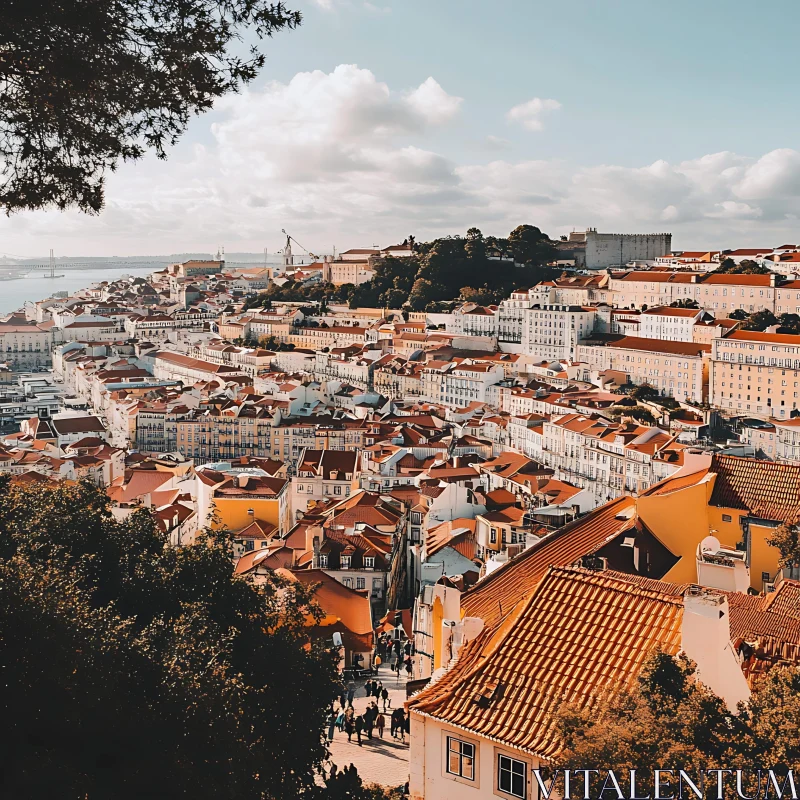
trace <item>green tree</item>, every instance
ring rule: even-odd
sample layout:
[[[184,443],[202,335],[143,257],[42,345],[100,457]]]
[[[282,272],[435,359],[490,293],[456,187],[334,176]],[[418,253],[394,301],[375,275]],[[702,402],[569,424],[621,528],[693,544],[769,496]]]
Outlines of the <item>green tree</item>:
[[[771,271],[766,267],[760,265],[756,262],[752,260],[744,260],[737,264],[731,258],[725,258],[715,272],[725,274],[767,274]]]
[[[763,331],[767,328],[778,324],[778,319],[772,312],[766,309],[764,309],[751,313],[741,327],[745,330],[758,331]]]
[[[671,303],[670,306],[671,307],[693,309],[699,309],[699,304],[695,299],[689,298],[683,298],[678,300]]]
[[[779,332],[783,333],[800,334],[800,315],[792,313],[782,313],[778,319],[780,325]]]
[[[465,251],[467,258],[474,262],[484,263],[486,258],[486,246],[483,235],[479,229],[475,227],[468,229],[466,236]]]
[[[778,549],[780,553],[780,558],[779,562],[781,567],[796,567],[800,566],[800,530],[796,524],[784,523],[773,531],[772,535],[767,540],[768,544]]]
[[[320,616],[310,594],[296,585],[289,603],[281,579],[269,576],[262,588],[234,576],[229,534],[205,532],[196,544],[177,549],[168,547],[150,512],[139,510],[120,523],[110,514],[105,493],[87,484],[12,489],[6,476],[0,482],[0,707],[4,721],[0,754],[4,793],[17,798],[63,797],[135,799],[153,796],[211,798],[292,798],[313,787],[314,774],[327,756],[321,733],[338,682],[334,655],[307,639],[307,621]]]
[[[193,115],[210,109],[216,99],[255,79],[265,57],[255,45],[245,50],[239,42],[245,29],[261,39],[300,24],[301,15],[269,0],[120,0],[114,2],[39,0],[6,0],[0,6],[3,56],[0,60],[0,155],[5,164],[0,183],[0,201],[7,211],[53,206],[63,209],[74,205],[86,212],[97,212],[103,207],[105,175],[123,160],[139,159],[150,149],[162,158],[180,136]]]
[[[537,227],[531,225],[523,224],[514,229],[508,236],[508,240],[513,252],[515,261],[519,263],[537,266],[543,266],[554,260],[556,252],[555,245],[551,242],[550,238]]]
[[[735,320],[742,321],[747,320],[748,314],[745,310],[741,309],[736,309],[729,314],[729,318]]]

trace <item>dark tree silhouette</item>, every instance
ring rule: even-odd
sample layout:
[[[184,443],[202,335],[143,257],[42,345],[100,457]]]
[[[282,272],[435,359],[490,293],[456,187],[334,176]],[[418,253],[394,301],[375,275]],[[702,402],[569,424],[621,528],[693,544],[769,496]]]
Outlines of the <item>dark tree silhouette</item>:
[[[86,212],[98,212],[104,204],[104,176],[122,161],[141,158],[150,149],[162,158],[183,132],[191,116],[209,109],[217,98],[252,80],[264,62],[264,54],[254,45],[247,52],[237,44],[246,28],[260,39],[300,24],[301,14],[269,0],[77,0],[4,0],[0,5],[0,157],[6,165],[0,177],[0,202],[7,212],[53,206],[62,209],[75,206]]]

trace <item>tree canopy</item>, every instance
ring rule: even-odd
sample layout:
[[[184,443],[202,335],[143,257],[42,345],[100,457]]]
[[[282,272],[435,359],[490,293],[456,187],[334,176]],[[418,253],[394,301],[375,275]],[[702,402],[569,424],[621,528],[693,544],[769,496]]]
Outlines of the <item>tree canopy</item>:
[[[203,534],[197,544],[179,548],[168,547],[151,514],[141,509],[120,522],[111,515],[103,492],[87,484],[12,489],[5,476],[0,481],[0,703],[3,719],[0,761],[4,792],[16,798],[63,797],[137,799],[144,797],[253,798],[315,797],[314,774],[327,756],[321,733],[338,681],[334,655],[306,636],[308,618],[319,613],[301,585],[293,587],[297,602],[286,602],[280,579],[272,578],[261,588],[234,576],[228,534]]]
[[[565,704],[558,711],[558,729],[565,747],[558,766],[565,768],[584,768],[589,765],[624,771],[634,767],[643,771],[639,796],[654,791],[645,776],[654,769],[682,768],[690,771],[717,767],[750,769],[753,764],[765,765],[782,772],[797,765],[800,758],[800,672],[797,668],[775,667],[759,682],[748,704],[732,714],[723,701],[694,677],[694,665],[684,657],[673,658],[659,651],[651,655],[636,685],[610,691],[606,697],[589,709]]]
[[[737,264],[730,258],[724,258],[718,268],[714,271],[719,274],[769,274],[770,270],[754,261],[747,259],[743,260]]]
[[[0,202],[7,212],[53,206],[62,209],[74,206],[86,212],[97,212],[103,207],[105,175],[123,160],[139,159],[150,149],[162,158],[183,132],[192,115],[209,109],[215,100],[255,78],[265,59],[256,45],[244,49],[239,42],[246,28],[260,39],[301,24],[301,15],[271,0],[71,0],[67,3],[56,0],[5,0],[0,6],[2,53],[0,60],[0,155],[5,164],[0,181]]]

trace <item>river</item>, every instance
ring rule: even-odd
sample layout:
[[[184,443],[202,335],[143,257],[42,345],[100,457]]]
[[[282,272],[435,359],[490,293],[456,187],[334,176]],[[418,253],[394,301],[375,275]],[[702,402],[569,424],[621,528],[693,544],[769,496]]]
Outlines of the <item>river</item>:
[[[62,266],[60,270],[63,277],[50,278],[48,273],[41,274],[36,272],[22,278],[0,281],[0,313],[5,314],[22,308],[27,301],[36,301],[44,299],[56,292],[72,293],[78,290],[104,280],[114,280],[124,275],[144,277],[163,267],[156,264],[144,266],[104,267],[80,269],[66,269]],[[58,264],[55,272],[60,273]]]

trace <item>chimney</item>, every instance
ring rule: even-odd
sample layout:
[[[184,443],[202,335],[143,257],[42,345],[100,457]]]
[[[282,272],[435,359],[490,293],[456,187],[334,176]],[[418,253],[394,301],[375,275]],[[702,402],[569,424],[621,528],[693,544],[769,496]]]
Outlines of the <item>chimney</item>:
[[[689,588],[684,596],[684,610],[681,631],[681,646],[686,655],[697,664],[697,676],[701,681],[725,701],[729,708],[734,711],[738,702],[749,700],[750,691],[730,639],[730,617],[727,596],[721,592],[694,585]]]
[[[243,489],[247,488],[249,480],[249,475],[243,474],[239,474],[237,477],[237,484],[239,488]]]

